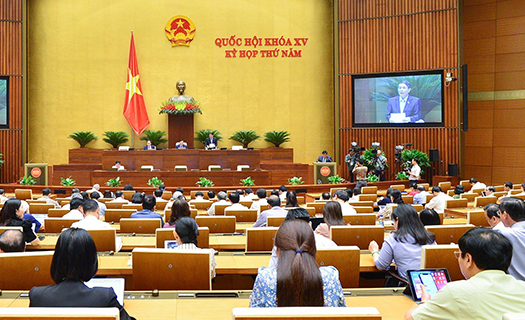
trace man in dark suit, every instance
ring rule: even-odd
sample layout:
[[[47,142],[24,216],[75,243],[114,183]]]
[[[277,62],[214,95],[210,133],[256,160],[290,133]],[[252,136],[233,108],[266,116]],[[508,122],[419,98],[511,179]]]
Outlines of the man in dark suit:
[[[214,134],[210,133],[209,132],[209,136],[210,137],[206,138],[205,144],[205,148],[208,150],[212,150],[217,148],[217,138],[212,135]]]
[[[154,145],[152,145],[151,141],[148,140],[146,146],[144,146],[144,150],[156,150],[156,146]]]
[[[329,156],[326,150],[325,149],[319,157],[318,156],[317,162],[333,162],[332,158]]]
[[[387,109],[386,118],[389,122],[393,122],[397,123],[400,121],[395,121],[391,120],[391,113],[404,113],[405,117],[400,123],[413,123],[421,119],[421,106],[420,99],[409,95],[411,90],[411,86],[409,82],[404,79],[398,86],[398,91],[399,95],[389,99]]]

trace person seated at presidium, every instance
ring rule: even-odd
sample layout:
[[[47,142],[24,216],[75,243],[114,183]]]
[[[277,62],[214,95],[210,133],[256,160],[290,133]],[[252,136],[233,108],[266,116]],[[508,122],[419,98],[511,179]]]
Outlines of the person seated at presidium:
[[[161,227],[164,226],[164,222],[162,216],[158,213],[154,212],[154,211],[156,204],[156,200],[154,196],[152,195],[148,195],[144,197],[144,200],[142,204],[143,210],[136,212],[131,214],[130,218],[139,218],[143,219],[148,218],[157,218],[161,220]]]
[[[333,159],[329,156],[327,151],[325,150],[323,150],[321,155],[317,158],[317,162],[333,162]]]
[[[112,166],[113,169],[117,169],[117,171],[122,171],[126,170],[124,166],[124,165],[121,164],[121,161],[118,160],[114,163],[116,164]]]
[[[146,146],[145,145],[143,149],[146,150],[156,150],[156,146],[152,144],[150,140],[148,140]]]
[[[422,121],[421,116],[421,102],[419,98],[411,96],[409,94],[411,90],[411,86],[410,82],[403,80],[398,86],[398,96],[393,97],[388,100],[386,119],[391,123],[414,123],[420,120]],[[398,114],[394,117],[392,117],[392,114]],[[402,116],[396,116],[400,114]]]
[[[120,311],[120,319],[135,319],[126,312],[124,308],[117,300],[116,294],[112,288],[103,288],[99,287],[91,288],[87,287],[84,282],[88,281],[96,275],[98,268],[98,260],[96,246],[91,236],[86,230],[77,228],[69,228],[60,234],[55,249],[51,265],[51,277],[56,285],[41,287],[33,287],[29,293],[30,307],[117,307]]]
[[[175,146],[176,149],[187,149],[188,147],[187,148],[187,143],[182,139],[176,143]]]
[[[383,270],[388,270],[394,260],[396,264],[397,272],[390,272],[390,277],[387,276],[387,280],[384,286],[406,286],[406,271],[410,269],[420,269],[421,251],[423,245],[436,244],[434,234],[427,231],[419,218],[417,211],[410,204],[400,204],[394,210],[392,214],[392,218],[394,222],[394,231],[385,240],[380,251],[376,241],[371,241],[369,245],[369,250],[373,256],[374,262],[377,268]]]
[[[207,139],[206,137],[205,144],[205,149],[208,150],[213,150],[217,148],[217,145],[218,141],[216,137],[214,137],[212,133],[209,133],[209,135]]]
[[[31,222],[27,220],[23,220],[24,210],[21,205],[21,201],[17,199],[8,199],[4,204],[0,212],[0,226],[11,226],[22,227],[26,243],[31,243],[31,245],[37,246],[41,243],[33,231]]]
[[[346,307],[345,300],[339,277],[338,270],[332,266],[319,268],[316,261],[316,249],[313,231],[307,222],[297,219],[284,221],[275,235],[275,245],[277,249],[278,260],[276,268],[260,267],[258,273],[250,300],[250,307],[318,306],[335,307]]]
[[[3,232],[0,236],[0,253],[19,252],[25,252],[25,247],[24,234],[20,230],[12,229],[8,229]]]
[[[449,282],[431,298],[427,292],[425,286],[421,285],[422,293],[421,304],[417,304],[405,314],[405,319],[423,319],[427,320],[440,319],[468,319],[485,320],[502,319],[504,313],[523,313],[525,297],[525,282],[519,281],[512,276],[506,273],[513,258],[513,244],[499,232],[481,227],[477,227],[466,232],[458,241],[459,250],[455,252],[461,272],[466,280]]]

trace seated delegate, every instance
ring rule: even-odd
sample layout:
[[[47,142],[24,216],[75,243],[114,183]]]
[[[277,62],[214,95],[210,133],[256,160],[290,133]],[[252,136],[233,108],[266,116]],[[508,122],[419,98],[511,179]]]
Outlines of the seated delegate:
[[[332,266],[319,268],[316,261],[316,251],[314,234],[310,226],[307,222],[297,219],[284,221],[276,233],[275,242],[278,257],[277,268],[260,267],[258,273],[250,300],[250,307],[271,307],[304,306],[346,307],[338,270]]]
[[[30,307],[117,307],[120,311],[120,319],[135,319],[129,316],[122,305],[117,301],[117,296],[112,288],[103,288],[99,287],[91,288],[87,287],[84,283],[94,277],[98,269],[98,260],[96,246],[90,234],[85,229],[70,228],[61,233],[56,245],[51,265],[51,276],[56,285],[41,287],[33,287],[29,293],[30,303]]]

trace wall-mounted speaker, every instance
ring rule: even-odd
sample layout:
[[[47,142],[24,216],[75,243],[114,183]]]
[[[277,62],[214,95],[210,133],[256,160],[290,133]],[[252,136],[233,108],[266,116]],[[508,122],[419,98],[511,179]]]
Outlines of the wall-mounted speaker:
[[[435,162],[439,161],[439,150],[437,149],[430,149],[429,152],[429,159],[431,162]]]
[[[449,163],[448,166],[448,175],[451,176],[458,176],[458,164],[453,163]]]

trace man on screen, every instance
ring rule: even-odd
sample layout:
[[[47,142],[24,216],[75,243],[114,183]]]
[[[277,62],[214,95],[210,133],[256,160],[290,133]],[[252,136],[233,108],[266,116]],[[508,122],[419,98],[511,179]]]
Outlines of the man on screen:
[[[411,85],[408,81],[404,80],[398,85],[398,91],[399,95],[389,99],[387,108],[386,119],[391,123],[414,123],[421,119],[421,106],[420,99],[409,95],[411,89]]]

